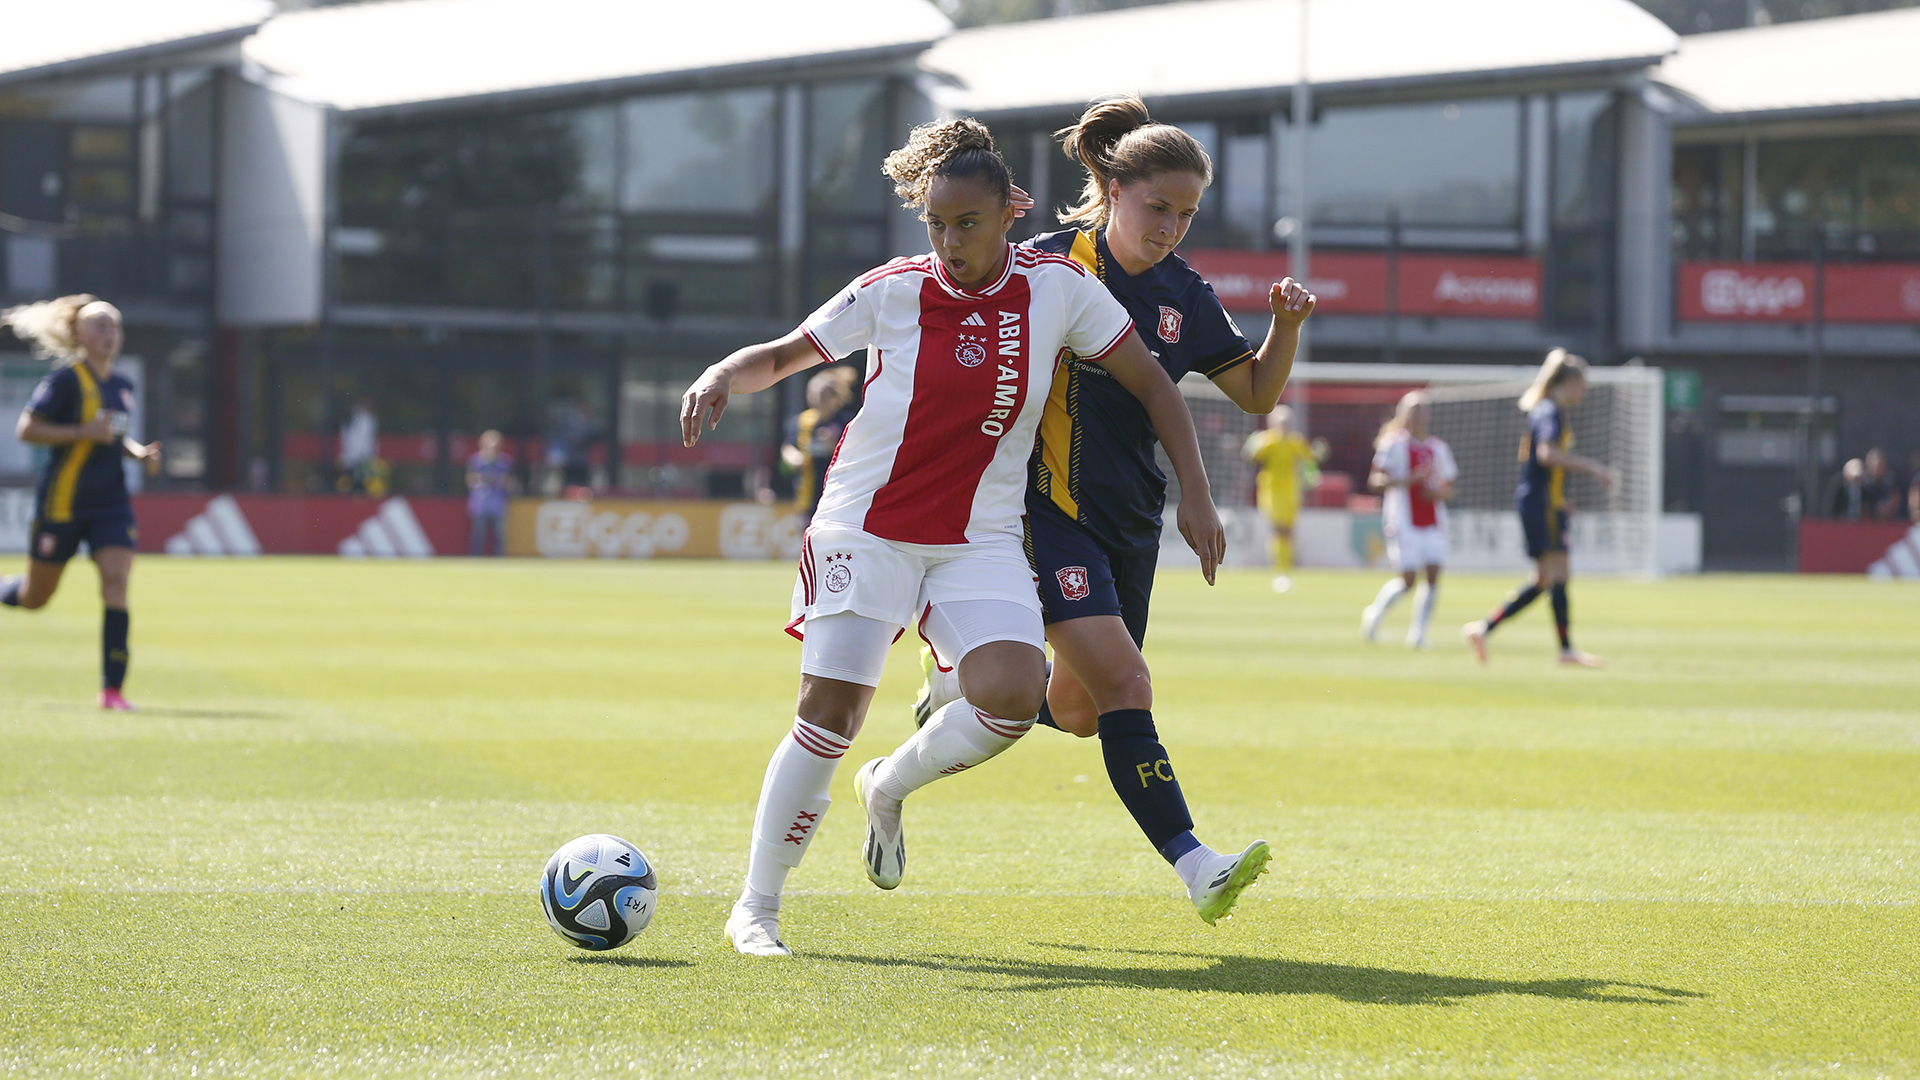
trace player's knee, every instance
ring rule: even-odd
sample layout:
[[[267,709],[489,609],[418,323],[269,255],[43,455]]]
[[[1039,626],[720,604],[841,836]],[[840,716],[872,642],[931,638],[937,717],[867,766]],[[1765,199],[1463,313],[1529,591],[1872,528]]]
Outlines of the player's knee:
[[[976,695],[970,692],[967,699],[977,707],[993,715],[1013,719],[1024,719],[1038,715],[1045,700],[1045,684],[1043,679],[1028,679],[1009,678],[992,680],[982,693]]]
[[[1095,687],[1089,687],[1099,712],[1108,712],[1120,709],[1150,709],[1154,706],[1150,671],[1142,664],[1120,666],[1103,670]]]

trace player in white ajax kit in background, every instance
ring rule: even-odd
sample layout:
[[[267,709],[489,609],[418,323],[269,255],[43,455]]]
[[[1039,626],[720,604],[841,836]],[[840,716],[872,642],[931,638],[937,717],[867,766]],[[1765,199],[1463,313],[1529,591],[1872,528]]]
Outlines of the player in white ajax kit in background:
[[[1429,433],[1430,399],[1423,391],[1411,391],[1400,399],[1394,416],[1384,424],[1377,438],[1369,485],[1384,492],[1382,514],[1390,561],[1401,573],[1384,583],[1373,602],[1363,609],[1361,631],[1366,640],[1376,641],[1382,620],[1393,605],[1411,589],[1423,569],[1425,578],[1415,596],[1415,609],[1406,638],[1408,647],[1429,648],[1427,633],[1437,597],[1438,580],[1448,552],[1446,508],[1458,470],[1447,443]]]
[[[1040,712],[1046,677],[1041,608],[1021,542],[1027,464],[1060,349],[1094,358],[1148,407],[1184,485],[1180,524],[1209,573],[1224,553],[1224,532],[1211,502],[1195,436],[1179,392],[1133,330],[1132,320],[1099,281],[1066,258],[1012,248],[1005,239],[1014,218],[1010,175],[984,126],[966,118],[922,124],[884,166],[907,205],[922,207],[934,253],[894,261],[857,279],[784,338],[740,350],[707,370],[683,396],[681,420],[687,446],[718,422],[731,393],[761,390],[790,374],[867,348],[871,373],[861,410],[847,426],[804,541],[790,630],[804,641],[795,724],[768,763],[755,817],[746,884],[726,923],[727,938],[744,955],[788,955],[777,926],[780,898],[788,872],[799,864],[828,807],[832,774],[864,720],[892,641],[912,625],[958,670],[965,695],[928,724],[894,778],[906,790],[991,758],[1023,735]]]

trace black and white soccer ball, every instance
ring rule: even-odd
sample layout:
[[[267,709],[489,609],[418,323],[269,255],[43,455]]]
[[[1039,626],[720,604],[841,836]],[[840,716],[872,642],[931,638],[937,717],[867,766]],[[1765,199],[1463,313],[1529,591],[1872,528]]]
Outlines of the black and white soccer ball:
[[[657,879],[651,863],[637,847],[618,837],[593,833],[573,840],[562,846],[546,864],[540,885],[541,901],[549,925],[566,941],[585,950],[602,951],[621,947],[648,926],[657,904]]]

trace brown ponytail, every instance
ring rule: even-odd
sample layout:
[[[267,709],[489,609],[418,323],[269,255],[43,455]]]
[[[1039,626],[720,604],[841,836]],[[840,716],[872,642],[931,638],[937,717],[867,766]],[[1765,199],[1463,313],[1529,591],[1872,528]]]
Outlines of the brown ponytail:
[[[1589,365],[1585,359],[1562,348],[1555,348],[1549,352],[1532,383],[1519,399],[1518,406],[1523,411],[1530,411],[1562,383],[1570,378],[1585,378]]]
[[[1110,218],[1109,182],[1118,181],[1123,187],[1167,172],[1188,172],[1199,176],[1206,185],[1212,183],[1212,162],[1197,140],[1180,128],[1154,121],[1138,96],[1125,95],[1093,101],[1074,125],[1056,132],[1068,157],[1077,160],[1089,173],[1078,202],[1060,215],[1061,222],[1103,227]]]

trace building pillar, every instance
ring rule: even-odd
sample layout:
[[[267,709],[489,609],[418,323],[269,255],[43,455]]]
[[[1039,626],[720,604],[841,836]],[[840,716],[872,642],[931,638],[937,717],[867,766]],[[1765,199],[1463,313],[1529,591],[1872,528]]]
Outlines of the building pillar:
[[[1620,353],[1643,353],[1660,348],[1670,336],[1673,291],[1671,247],[1672,165],[1671,99],[1657,87],[1647,86],[1621,96],[1618,215],[1616,221],[1616,283],[1615,328]]]

